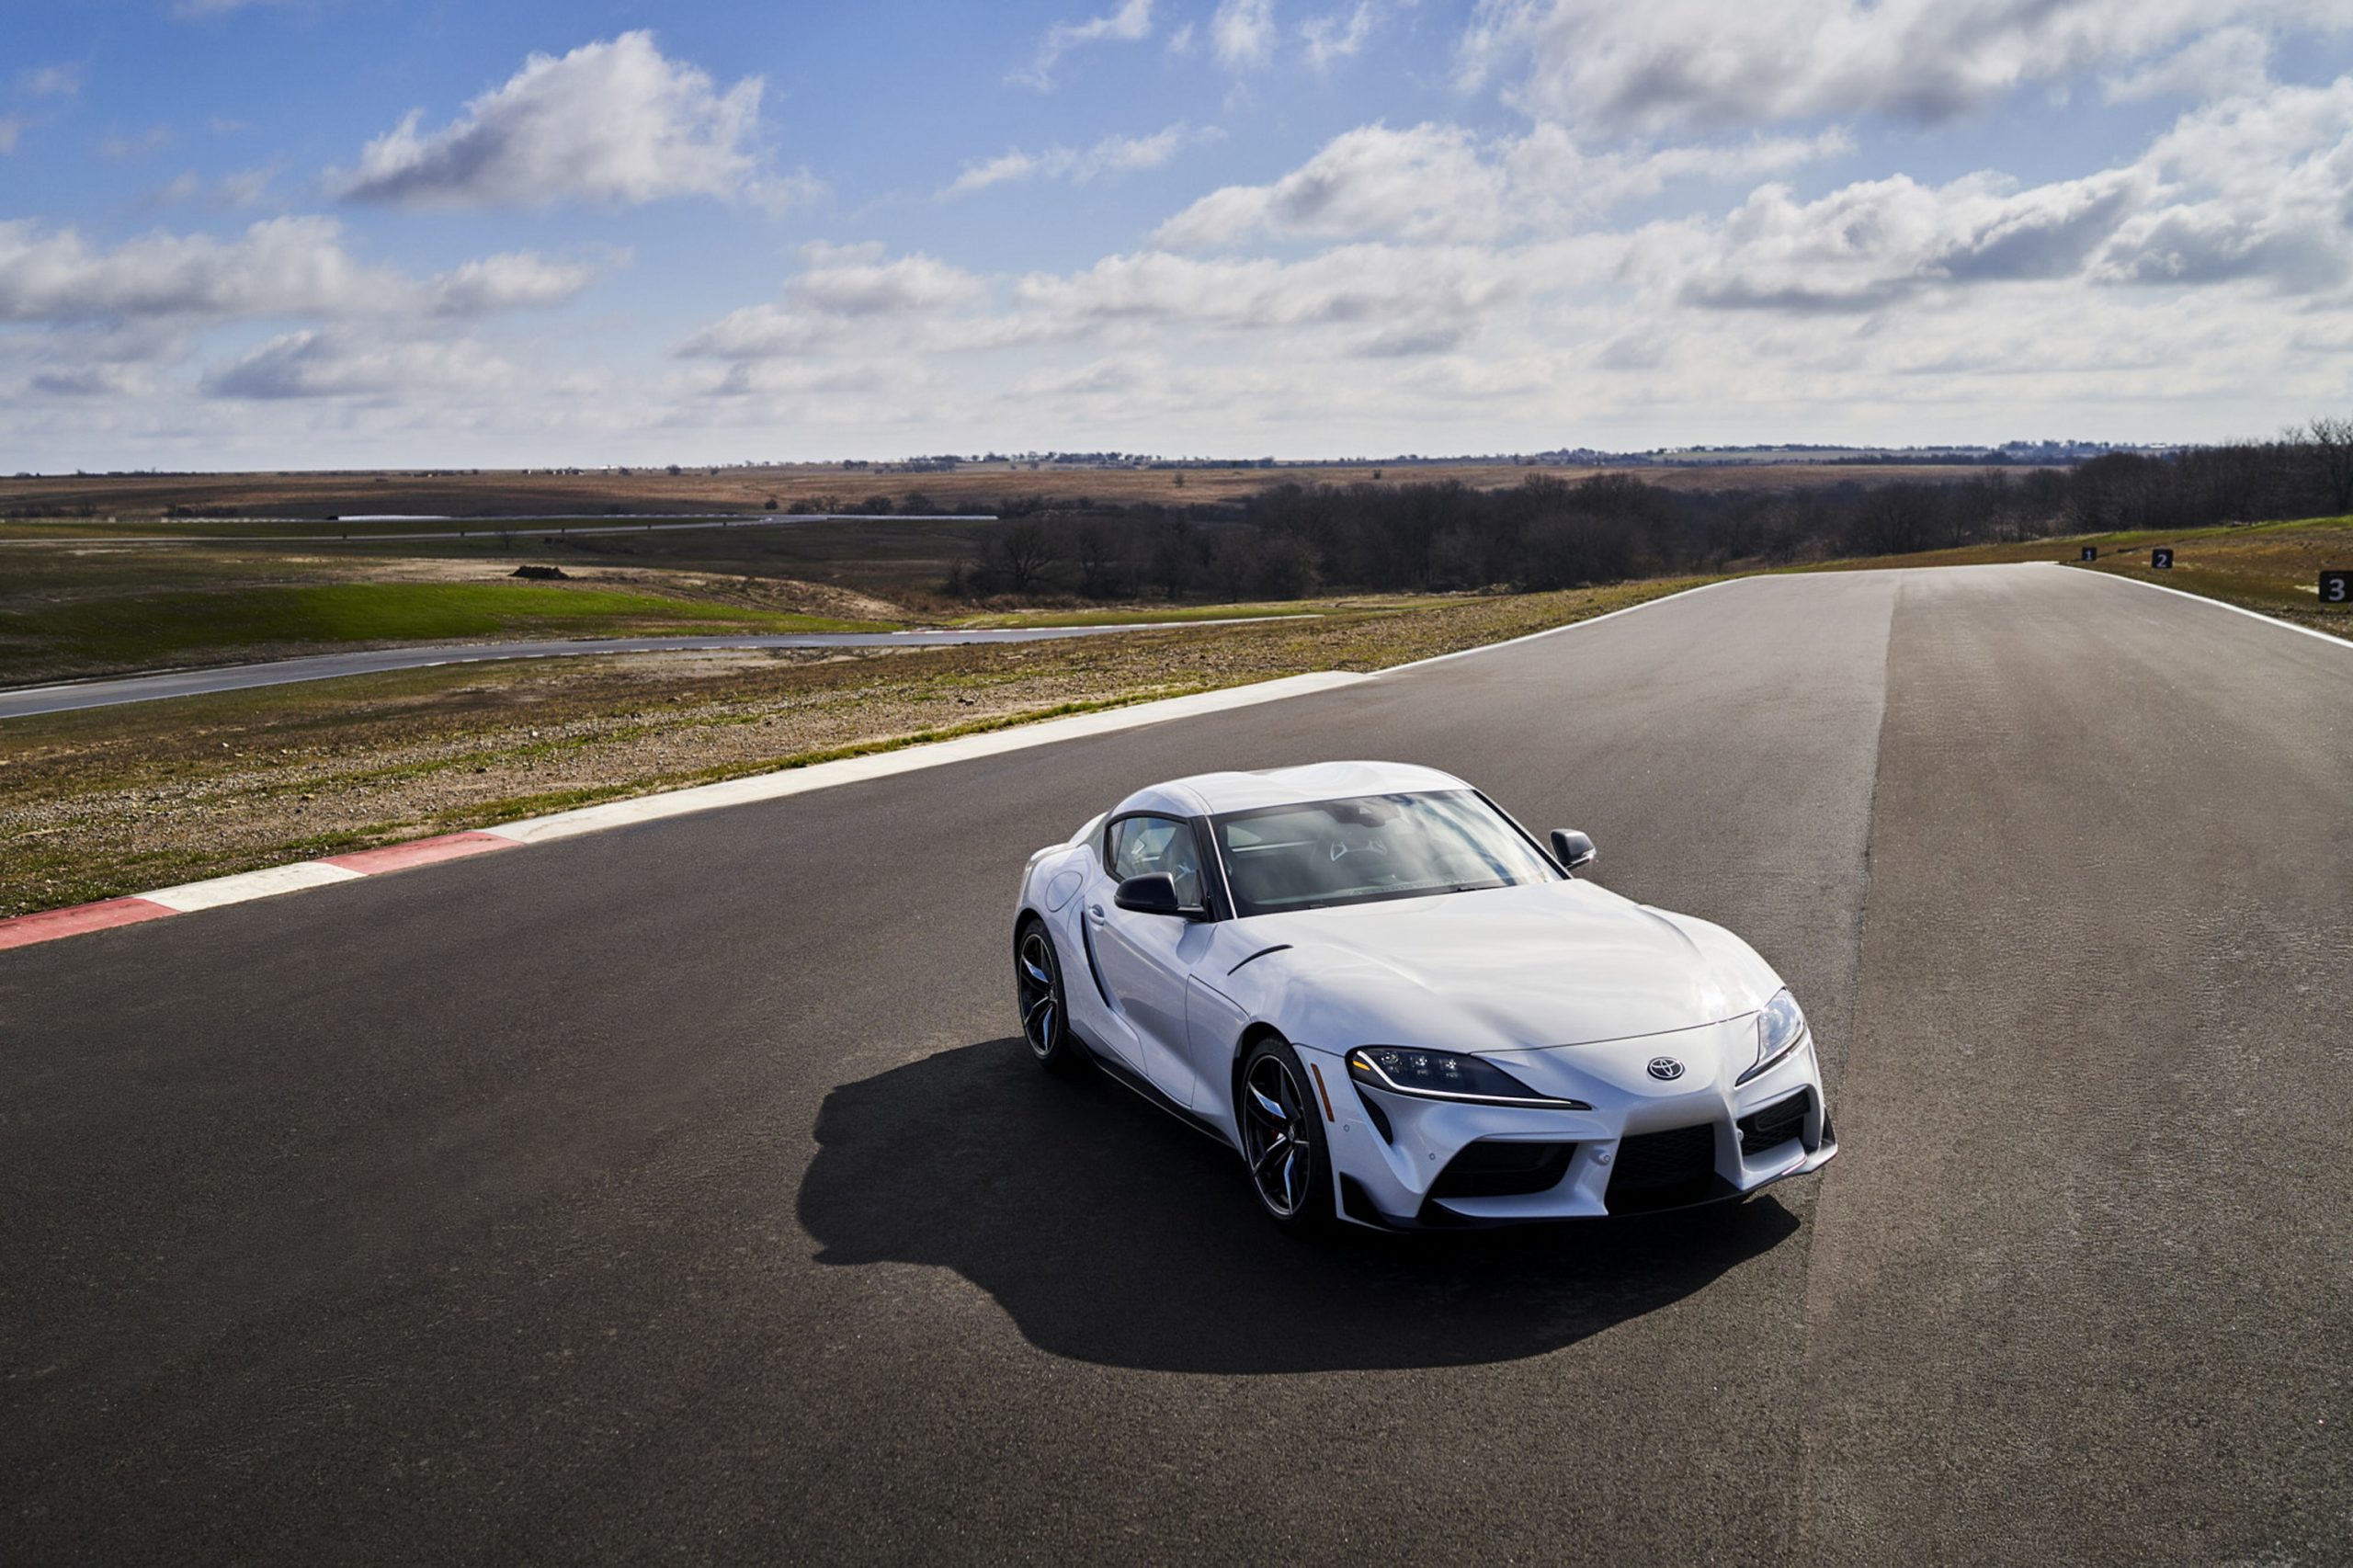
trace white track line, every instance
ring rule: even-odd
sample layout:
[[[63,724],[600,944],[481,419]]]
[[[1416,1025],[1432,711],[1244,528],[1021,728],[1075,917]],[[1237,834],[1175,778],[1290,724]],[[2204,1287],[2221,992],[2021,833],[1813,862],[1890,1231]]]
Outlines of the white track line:
[[[2353,649],[2353,640],[2299,625],[2267,614],[2199,594],[2111,573],[2095,572],[2091,575],[2116,582],[2165,593],[2256,619],[2278,629],[2303,635],[2346,649]]]
[[[361,873],[317,861],[304,861],[189,883],[135,895],[183,914],[347,881],[359,880]]]
[[[1711,588],[1753,579],[1746,577],[1726,578],[1664,595],[1597,616],[1499,642],[1483,644],[1389,667],[1377,672],[1378,678],[1491,652],[1588,627]]]
[[[1357,684],[1374,677],[1361,674],[1334,671],[1314,673],[1193,695],[1012,726],[1005,729],[642,797],[603,803],[557,814],[482,828],[480,832],[525,843],[540,843],[693,812],[768,800],[1178,719],[1255,705]]]

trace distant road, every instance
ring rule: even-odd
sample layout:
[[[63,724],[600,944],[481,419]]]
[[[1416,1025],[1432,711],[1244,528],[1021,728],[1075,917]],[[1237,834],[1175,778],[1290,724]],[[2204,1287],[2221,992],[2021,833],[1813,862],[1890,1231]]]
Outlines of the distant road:
[[[1241,624],[1240,619],[1091,626],[966,630],[922,630],[893,632],[716,635],[603,640],[550,641],[365,650],[259,663],[0,690],[0,720],[85,709],[442,665],[549,657],[727,650],[898,648],[1044,641],[1140,631]],[[1260,617],[1248,621],[1295,618]]]
[[[658,521],[614,522],[604,517],[592,520],[553,515],[513,519],[448,519],[469,525],[434,531],[379,532],[366,518],[260,517],[210,520],[255,525],[301,525],[319,531],[298,536],[261,534],[142,534],[110,536],[54,535],[33,538],[0,539],[0,545],[204,543],[250,543],[293,538],[311,544],[331,537],[347,540],[426,540],[483,538],[488,536],[566,537],[579,535],[688,530],[738,527],[769,527],[832,520],[987,522],[996,520],[995,514],[687,514]]]

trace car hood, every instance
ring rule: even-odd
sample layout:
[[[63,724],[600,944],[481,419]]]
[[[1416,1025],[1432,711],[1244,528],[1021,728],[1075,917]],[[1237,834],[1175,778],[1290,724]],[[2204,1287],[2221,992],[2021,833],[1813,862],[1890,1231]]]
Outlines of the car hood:
[[[1777,975],[1747,945],[1721,927],[1633,903],[1590,881],[1576,881],[1369,903],[1246,919],[1248,946],[1290,945],[1279,970],[1323,1023],[1369,1041],[1452,1043],[1459,1049],[1525,1049],[1596,1043],[1714,1024],[1757,1009],[1779,988]]]

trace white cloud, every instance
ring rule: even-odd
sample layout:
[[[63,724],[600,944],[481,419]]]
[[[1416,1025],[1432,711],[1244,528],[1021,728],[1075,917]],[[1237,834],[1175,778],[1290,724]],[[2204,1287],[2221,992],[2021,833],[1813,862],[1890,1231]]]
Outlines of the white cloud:
[[[30,220],[0,222],[0,322],[120,322],[153,318],[206,324],[254,319],[461,314],[561,302],[589,284],[595,270],[521,253],[494,256],[421,281],[391,267],[360,262],[345,248],[339,224],[322,217],[265,220],[228,242],[202,234],[153,233],[106,250],[91,245],[75,229],[51,229]]]
[[[1806,203],[1778,184],[1757,189],[1716,233],[1682,283],[1683,297],[1694,304],[1788,312],[1871,312],[1925,296],[1950,301],[1978,285],[2066,280],[2090,286],[2248,283],[2268,290],[2309,295],[2345,288],[2353,276],[2353,77],[2323,88],[2282,86],[2189,112],[2130,165],[2024,189],[2000,176],[1980,172],[1931,187],[1901,175],[1848,185]]]
[[[35,393],[53,398],[122,399],[147,396],[155,390],[154,378],[141,367],[102,363],[65,366],[32,372],[28,384]]]
[[[203,392],[212,397],[249,400],[399,398],[424,392],[479,395],[509,391],[521,380],[518,368],[481,344],[463,338],[448,341],[374,341],[337,332],[305,330],[276,337],[203,380]]]
[[[282,6],[299,4],[301,0],[175,0],[173,13],[183,19],[194,19],[266,6]]]
[[[1032,154],[1016,148],[992,158],[967,165],[957,179],[940,194],[947,196],[967,194],[1007,182],[1025,179],[1042,172],[1051,172],[1057,151],[1067,156],[1066,150],[1050,150],[1046,154]]]
[[[1188,21],[1176,28],[1170,33],[1165,47],[1168,53],[1176,56],[1189,56],[1195,49],[1197,40],[1197,31],[1195,23]]]
[[[1163,225],[1154,238],[1163,245],[1188,250],[1227,244],[1262,230],[1288,235],[1335,237],[1377,233],[1419,238],[1453,234],[1467,238],[1490,237],[1505,224],[1506,174],[1501,167],[1482,159],[1474,135],[1461,127],[1423,124],[1402,131],[1375,124],[1339,135],[1299,169],[1268,185],[1227,187],[1201,199]]]
[[[222,208],[250,208],[261,204],[270,184],[283,169],[278,163],[261,167],[230,172],[209,183],[195,169],[185,170],[151,194],[147,204],[159,206],[200,201]]]
[[[1272,0],[1221,0],[1211,20],[1211,36],[1219,62],[1232,68],[1262,66],[1271,59],[1276,35]]]
[[[1123,0],[1115,11],[1080,23],[1058,22],[1047,29],[1029,65],[1011,74],[1008,80],[1044,90],[1051,86],[1051,73],[1064,54],[1074,48],[1101,41],[1138,41],[1151,35],[1153,0]]]
[[[1180,122],[1146,136],[1131,137],[1113,135],[1099,142],[1081,158],[1073,176],[1082,182],[1148,170],[1166,164],[1193,135],[1187,126]]]
[[[1376,18],[1373,0],[1358,0],[1352,7],[1313,17],[1302,23],[1300,30],[1306,58],[1311,68],[1320,73],[1327,70],[1336,61],[1355,56],[1369,40]]]
[[[271,314],[347,311],[373,292],[392,292],[401,287],[397,274],[358,264],[342,246],[339,225],[325,219],[296,218],[258,222],[235,240],[222,243],[207,235],[151,234],[104,251],[91,245],[74,229],[50,230],[29,219],[0,222],[0,320],[25,321],[174,316],[232,319]]]
[[[715,305],[653,367],[631,362],[638,339],[573,314],[536,331],[529,309],[571,299],[618,259],[517,253],[393,266],[324,219],[119,240],[40,221],[0,222],[0,426],[43,463],[428,462],[863,453],[1051,444],[1212,453],[1490,449],[1569,443],[1643,446],[1705,438],[1995,438],[2054,428],[2128,438],[2254,434],[2343,403],[2353,273],[2353,83],[2279,86],[2264,76],[2268,56],[2315,72],[2278,12],[2215,0],[2235,23],[2173,28],[2179,0],[2146,0],[2152,43],[1979,74],[1977,57],[1929,69],[2012,100],[1998,142],[1887,129],[1879,115],[1945,112],[1899,90],[1910,58],[1837,32],[1818,40],[1825,60],[1892,60],[1890,80],[1855,83],[1803,61],[1791,82],[1753,84],[1708,47],[1750,36],[1740,14],[1685,41],[1691,73],[1729,72],[1731,113],[1679,101],[1676,77],[1646,86],[1600,76],[1591,102],[1545,101],[1532,53],[1492,62],[1526,120],[1361,126],[1246,184],[1203,180],[1166,204],[1153,239],[1064,256],[1087,232],[1059,188],[1154,165],[1190,175],[1196,129],[1009,148],[957,174],[946,195],[1026,181],[1056,245],[979,268],[943,211],[922,252],[814,244],[742,310]],[[1211,85],[1257,96],[1347,59],[1353,0],[1248,8],[1270,28],[1257,56],[1291,73]],[[2018,180],[1974,165],[2032,136],[2036,168],[2154,115],[2174,121],[2138,152]],[[2023,20],[1953,0],[1996,34],[2078,26],[2108,0],[2044,0]],[[408,128],[421,148],[488,123],[500,158],[516,140],[478,104],[447,131]],[[563,375],[565,354],[604,356],[613,379],[593,398]],[[1649,24],[1634,12],[1597,23],[1595,48],[1622,49]],[[2038,137],[2047,91],[2078,94],[2066,133]],[[2077,138],[2103,93],[2143,108]],[[1917,18],[1916,0],[1883,0],[1849,18],[1870,32],[1883,8]],[[1065,14],[1118,18],[1118,0],[1071,0]],[[1197,50],[1215,47],[1210,5],[1194,4]],[[1385,0],[1371,0],[1370,38],[1392,25]],[[199,201],[230,195],[209,165]],[[1155,43],[1182,17],[1157,6]]]
[[[468,316],[562,304],[579,294],[596,278],[598,270],[584,264],[561,262],[530,252],[515,252],[469,261],[428,281],[422,294],[426,307],[432,314]]]
[[[1160,166],[1169,161],[1187,142],[1199,137],[1182,121],[1144,137],[1108,135],[1084,152],[1056,146],[1034,154],[1017,148],[967,165],[955,181],[939,193],[943,198],[965,195],[1000,184],[1037,177],[1067,178],[1078,183],[1111,178]]]
[[[2123,224],[2096,269],[2104,279],[2151,284],[2192,284],[2250,280],[2289,292],[2308,294],[2341,288],[2353,277],[2353,76],[2320,88],[2287,85],[2192,110],[2154,143],[2140,165],[2149,178],[2164,181],[2158,197]]]
[[[21,91],[31,97],[73,97],[78,95],[82,83],[80,67],[68,63],[63,63],[26,70],[19,76]]]
[[[472,100],[460,118],[441,131],[420,134],[421,111],[368,144],[355,171],[330,178],[338,194],[352,200],[409,206],[542,206],[560,201],[631,205],[682,196],[770,199],[783,188],[765,178],[755,149],[763,82],[752,75],[722,92],[700,68],[665,58],[648,32],[637,31],[580,47],[561,57],[534,54],[506,84]]]
[[[2279,87],[2186,114],[2140,157],[2082,177],[2027,185],[1987,171],[1935,183],[1889,174],[1808,194],[1774,183],[1705,210],[1609,228],[1608,208],[1688,181],[1742,182],[1855,149],[1843,131],[1590,152],[1562,124],[1487,139],[1454,126],[1370,127],[1336,139],[1291,176],[1216,194],[1174,218],[1161,237],[1328,244],[1296,257],[1143,249],[1068,269],[989,278],[952,269],[953,289],[839,298],[796,279],[778,304],[732,313],[682,344],[672,395],[729,419],[810,429],[818,449],[865,439],[919,449],[1016,437],[1159,449],[1421,450],[1580,441],[1642,446],[1709,435],[1995,439],[2055,425],[2129,436],[2268,427],[2271,414],[2341,395],[2343,340],[2313,326],[2353,297],[2353,78],[2324,89]],[[906,267],[871,249],[813,256],[813,270]]]
[[[920,253],[885,262],[876,246],[835,247],[820,243],[802,248],[810,266],[786,284],[784,305],[757,304],[734,311],[693,334],[676,349],[679,357],[742,361],[801,356],[847,340],[859,331],[895,331],[909,321],[928,321],[985,299],[987,280]]]
[[[261,201],[269,185],[280,171],[280,165],[273,165],[232,172],[221,177],[218,187],[222,199],[231,206],[255,206]]]
[[[889,263],[866,260],[838,262],[822,246],[812,253],[821,263],[793,278],[789,290],[795,299],[823,312],[845,315],[892,314],[912,311],[934,311],[970,301],[981,293],[984,285],[973,275],[925,255],[912,255]]]
[[[0,116],[0,156],[13,153],[26,124],[20,117]]]
[[[1973,175],[1931,188],[1903,176],[1849,185],[1812,202],[1801,202],[1782,185],[1762,187],[1723,224],[1711,256],[1685,281],[1682,297],[1697,305],[1795,312],[1870,311],[1938,286],[2067,278],[2080,273],[2145,191],[2134,176],[2126,171],[2018,191],[1995,176]]]
[[[676,353],[683,358],[742,361],[800,357],[841,341],[844,335],[841,320],[767,304],[740,308],[692,334],[677,346]]]
[[[1139,324],[1182,324],[1232,329],[1312,326],[1392,328],[1403,320],[1476,314],[1545,280],[1530,267],[1529,254],[1504,255],[1472,246],[1350,245],[1290,263],[1267,258],[1202,259],[1153,251],[1109,256],[1075,274],[1029,274],[1016,284],[1015,300],[1031,316],[1027,337],[1066,336]]]
[[[168,125],[158,125],[138,133],[110,132],[99,140],[98,150],[102,156],[112,162],[128,162],[152,155],[171,144],[176,136]]]
[[[1922,122],[1939,121],[2021,86],[2143,62],[2214,26],[2235,20],[2283,29],[2344,29],[2353,18],[2338,0],[1756,0],[1731,8],[1708,0],[1652,0],[1631,6],[1613,0],[1482,0],[1461,45],[1466,85],[1504,77],[1514,101],[1529,112],[1584,128],[1650,133],[1873,113]]]
[[[2104,83],[2104,97],[2110,103],[2173,97],[2201,100],[2257,91],[2266,84],[2270,41],[2260,30],[2232,26],[2194,40],[2175,53],[2127,75],[2108,77]]]
[[[1673,180],[1745,180],[1846,152],[1853,143],[1836,129],[1807,138],[1759,138],[1722,146],[1666,148],[1646,153],[1587,154],[1561,127],[1543,123],[1524,136],[1483,142],[1461,126],[1427,123],[1404,130],[1372,125],[1339,135],[1298,169],[1267,185],[1228,187],[1201,199],[1163,225],[1154,237],[1163,245],[1185,251],[1227,245],[1262,233],[1286,237],[1490,238],[1510,230],[1558,228],[1572,217],[1603,212],[1620,202],[1652,196]]]

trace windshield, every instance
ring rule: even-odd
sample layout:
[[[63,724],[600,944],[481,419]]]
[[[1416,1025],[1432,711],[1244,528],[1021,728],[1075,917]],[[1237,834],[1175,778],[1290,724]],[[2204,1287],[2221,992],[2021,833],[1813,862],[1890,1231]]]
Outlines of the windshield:
[[[1560,874],[1512,824],[1472,790],[1377,795],[1233,813],[1212,819],[1214,836],[1237,915],[1244,916],[1353,903],[1557,881]]]

